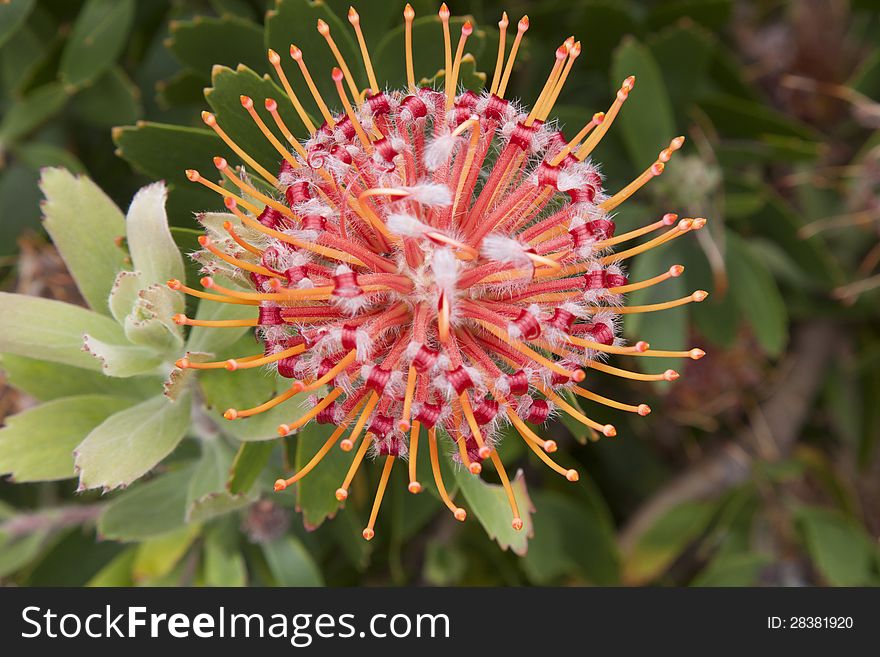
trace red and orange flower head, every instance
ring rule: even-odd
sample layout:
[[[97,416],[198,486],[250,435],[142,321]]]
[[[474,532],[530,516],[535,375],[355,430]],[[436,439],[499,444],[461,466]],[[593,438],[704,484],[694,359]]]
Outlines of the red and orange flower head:
[[[405,9],[407,90],[383,90],[378,84],[355,10],[349,12],[371,88],[359,91],[324,22],[317,24],[339,63],[332,73],[339,99],[321,98],[300,50],[291,45],[290,54],[325,120],[317,127],[303,110],[278,54],[270,50],[269,60],[310,135],[301,142],[286,128],[274,99],[260,99],[281,137],[267,125],[250,97],[241,97],[242,106],[280,155],[281,169],[275,176],[242,150],[206,112],[204,120],[276,193],[265,193],[220,157],[214,163],[231,185],[220,187],[192,169],[187,177],[222,194],[231,213],[221,232],[201,238],[205,293],[171,280],[171,286],[203,298],[255,307],[252,320],[203,321],[177,316],[178,323],[201,326],[254,326],[265,353],[212,364],[179,361],[179,367],[241,369],[267,366],[292,381],[288,391],[255,408],[226,410],[227,419],[247,418],[302,393],[314,393],[308,413],[278,429],[283,436],[313,421],[338,426],[312,461],[292,477],[275,482],[281,491],[307,474],[335,444],[357,453],[335,496],[342,501],[368,451],[385,463],[365,537],[369,541],[390,471],[397,459],[408,459],[409,491],[421,491],[415,456],[424,430],[439,496],[459,521],[467,514],[449,498],[438,467],[441,450],[477,476],[485,459],[491,460],[506,491],[515,529],[523,525],[506,471],[496,451],[501,429],[509,423],[545,464],[572,482],[579,474],[549,457],[557,446],[532,430],[560,411],[574,417],[594,435],[615,436],[615,428],[586,416],[573,403],[572,393],[616,409],[647,415],[648,406],[619,403],[582,387],[586,367],[637,380],[673,380],[675,371],[646,376],[604,364],[606,354],[701,358],[703,351],[655,351],[642,341],[627,347],[619,336],[620,314],[658,311],[705,298],[705,292],[650,306],[624,306],[624,295],[681,274],[678,264],[648,281],[628,282],[623,261],[702,226],[706,221],[666,215],[651,224],[616,237],[612,211],[662,169],[684,138],[675,138],[650,167],[615,195],[604,192],[600,171],[589,157],[634,87],[634,78],[626,78],[608,112],[595,114],[571,141],[546,121],[579,54],[581,45],[571,37],[560,46],[546,82],[530,111],[504,97],[528,19],[522,17],[505,63],[507,16],[501,19],[498,58],[489,91],[456,93],[462,55],[473,25],[465,23],[453,49],[447,6],[440,7],[445,56],[443,89],[417,88],[413,72],[411,26],[415,12]],[[653,232],[658,237],[615,253],[612,248]],[[209,274],[221,274],[238,282],[238,287],[223,287]]]

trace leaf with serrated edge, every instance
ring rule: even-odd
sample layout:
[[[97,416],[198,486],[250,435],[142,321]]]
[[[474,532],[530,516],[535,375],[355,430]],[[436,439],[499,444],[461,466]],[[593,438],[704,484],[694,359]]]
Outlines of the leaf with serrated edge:
[[[25,482],[59,480],[74,477],[73,449],[82,441],[89,432],[111,415],[134,404],[134,400],[106,395],[81,395],[53,400],[6,418],[6,426],[0,429],[0,474],[9,474],[17,482]]]
[[[142,274],[144,283],[148,285],[163,284],[170,279],[185,279],[184,266],[182,258],[170,233],[165,207],[167,196],[167,190],[164,183],[158,182],[142,188],[133,199],[126,216],[126,230],[128,245],[134,269]]]
[[[154,372],[162,362],[162,357],[152,350],[142,347],[130,345],[117,345],[104,342],[86,333],[83,340],[83,349],[100,362],[103,373],[108,376],[124,378]]]
[[[75,450],[75,464],[80,476],[80,489],[100,488],[111,489],[128,485],[150,470],[169,454],[178,444],[187,430],[190,420],[190,394],[185,394],[173,403],[161,395],[113,415],[93,430]]]
[[[77,17],[61,58],[59,76],[67,85],[77,87],[89,83],[111,67],[125,45],[135,14],[135,4],[133,0],[87,0]]]
[[[509,548],[516,554],[523,556],[528,551],[528,539],[532,536],[533,530],[531,515],[535,510],[529,497],[522,470],[518,470],[511,484],[523,524],[522,530],[517,531],[511,526],[512,514],[504,488],[499,484],[491,484],[459,467],[456,471],[456,479],[467,504],[466,510],[476,516],[486,531],[490,539],[496,540],[500,547],[505,550]]]
[[[84,298],[95,311],[106,314],[108,307],[108,298],[118,272],[124,268],[125,253],[114,241],[125,233],[125,225],[122,213],[104,192],[85,176],[76,176],[62,168],[43,169],[39,186],[46,199],[42,205],[43,223],[59,251]]]
[[[120,323],[124,322],[127,315],[131,313],[138,298],[138,293],[143,287],[142,277],[139,272],[121,271],[117,275],[111,288],[108,301],[109,309],[113,317]]]

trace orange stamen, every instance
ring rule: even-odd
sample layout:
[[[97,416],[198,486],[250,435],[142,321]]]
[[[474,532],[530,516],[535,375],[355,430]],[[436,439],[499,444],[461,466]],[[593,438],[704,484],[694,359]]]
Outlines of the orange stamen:
[[[387,455],[385,462],[367,526],[362,533],[364,539],[368,541],[375,536],[374,527],[381,504],[395,459],[395,456]]]
[[[438,458],[435,429],[432,426],[428,431],[430,457],[434,479],[441,499],[453,514],[456,520],[463,521],[466,519],[466,512],[463,508],[455,506],[449,496],[443,481]]]
[[[330,26],[324,21],[320,19],[317,22],[318,32],[324,37],[334,56],[337,62],[338,66],[348,85],[353,98],[357,100],[360,96],[359,91],[350,71],[330,32]]]
[[[279,425],[278,430],[279,435],[284,436],[297,429],[303,426],[315,417],[335,400],[344,391],[340,388],[334,388],[331,392],[320,401],[300,418],[288,424],[283,424]]]
[[[211,112],[204,111],[201,116],[204,123],[209,127],[238,155],[256,171],[268,182],[274,186],[279,184],[278,179],[262,166],[246,152],[232,140],[218,124],[215,116]]]
[[[416,419],[412,424],[410,431],[410,437],[408,455],[408,470],[409,480],[408,489],[410,493],[417,494],[423,489],[417,479],[417,460],[419,439],[420,427],[420,422]]]
[[[512,70],[516,55],[518,50],[524,33],[528,30],[529,24],[528,16],[523,16],[518,23],[518,30],[511,49],[503,75],[496,93],[498,97],[503,98]]]
[[[290,99],[299,117],[310,134],[314,134],[316,129],[310,118],[294,92],[285,73],[281,65],[281,57],[273,49],[268,49],[268,60],[275,70],[289,99]]]
[[[490,89],[490,94],[495,94],[499,85],[502,70],[504,63],[505,47],[507,28],[509,23],[507,14],[503,11],[502,17],[498,24],[499,30],[499,42],[497,58],[492,83]]]

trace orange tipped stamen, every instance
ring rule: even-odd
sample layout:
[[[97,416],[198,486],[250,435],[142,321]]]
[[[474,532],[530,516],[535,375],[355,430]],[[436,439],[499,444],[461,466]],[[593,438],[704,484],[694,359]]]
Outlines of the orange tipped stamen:
[[[678,374],[672,370],[667,370],[666,372],[658,374],[647,374],[625,370],[619,368],[595,361],[591,361],[585,365],[592,369],[623,378],[641,381],[668,381],[678,379]]]
[[[282,425],[286,430],[280,435],[285,435],[303,426],[316,416],[342,394],[342,388],[335,388],[329,393],[311,409],[300,418],[286,425]],[[281,433],[281,427],[279,427],[279,433]]]
[[[364,36],[361,29],[359,16],[354,7],[350,7],[348,13],[348,19],[354,28],[364,63],[366,73],[369,80],[371,90],[374,94],[379,92],[379,86],[373,68]]]
[[[286,401],[302,391],[302,385],[296,385],[300,382],[296,382],[287,389],[287,390],[258,406],[248,409],[228,409],[224,414],[225,419],[239,419],[253,416],[264,412]]]
[[[221,369],[225,368],[228,361],[201,362],[193,361],[188,358],[182,358],[175,361],[176,368],[185,369]],[[262,356],[262,354],[258,354],[256,355],[239,359],[240,362],[248,362]]]
[[[245,108],[260,131],[284,159],[295,168],[300,167],[299,163],[296,159],[281,143],[266,125],[254,107],[253,101],[249,96],[242,95],[240,98],[241,105]]]
[[[259,355],[250,357],[230,359],[224,361],[224,368],[230,371],[235,371],[243,369],[252,369],[276,362],[285,358],[294,356],[305,352],[305,345],[301,344],[277,352],[270,355]]]
[[[373,441],[372,434],[368,434],[362,442],[348,471],[341,487],[337,490],[336,495],[337,499],[341,501],[347,498],[348,490],[370,445]]]
[[[584,160],[591,153],[601,140],[610,127],[635,84],[635,77],[630,75],[622,84],[617,93],[615,100],[607,112],[603,115],[603,119],[595,131],[591,133],[587,139],[575,155],[580,160]]]
[[[253,327],[258,325],[258,318],[248,319],[218,320],[202,320],[190,318],[183,314],[175,314],[172,318],[175,323],[179,325],[219,328]]]
[[[333,433],[319,450],[303,468],[293,476],[285,480],[281,478],[275,482],[275,491],[283,490],[304,477],[323,459],[346,429],[348,425],[343,422]],[[279,484],[284,484],[280,488]]]
[[[261,258],[263,251],[247,242],[240,236],[238,234],[231,221],[226,221],[222,224],[224,229],[236,243],[247,251]]]
[[[444,484],[439,464],[438,454],[435,429],[431,426],[428,431],[428,437],[430,457],[434,480],[441,499],[453,514],[456,519],[463,522],[467,516],[465,510],[454,505],[448,494]]]
[[[552,92],[557,79],[560,74],[569,51],[570,45],[566,42],[556,50],[555,62],[543,86],[541,91],[524,123],[527,126],[531,126],[541,111],[542,106]]]
[[[357,101],[360,97],[360,93],[349,69],[331,34],[329,25],[324,21],[319,19],[317,23],[318,32],[322,35],[330,48],[341,72],[349,87],[352,97]]]
[[[528,30],[529,24],[528,16],[523,16],[518,23],[517,33],[512,46],[503,75],[496,93],[498,97],[503,98],[512,72],[514,62],[524,33]]]
[[[274,186],[279,184],[279,180],[261,165],[231,139],[219,125],[214,115],[206,111],[201,113],[203,122],[209,127],[240,157],[257,172],[268,182]]]
[[[201,246],[219,258],[241,269],[263,275],[273,277],[278,275],[276,273],[260,265],[256,265],[252,263],[236,258],[222,251],[215,246],[207,236],[204,235],[199,237],[198,241]]]
[[[196,182],[201,184],[222,196],[226,199],[234,201],[244,207],[250,212],[258,215],[262,210],[255,205],[230,191],[205,178],[196,170],[189,169],[185,172],[188,179],[192,182]]]
[[[619,314],[636,314],[661,311],[695,302],[700,302],[708,297],[708,293],[699,289],[692,294],[682,298],[661,303],[613,308],[601,308],[595,307],[588,310],[592,311],[611,310]]]
[[[291,43],[289,52],[291,57],[297,63],[301,73],[314,100],[318,107],[320,112],[330,128],[335,127],[335,122],[330,111],[321,94],[317,88],[305,62],[301,50],[296,46]]]
[[[359,438],[368,418],[372,412],[379,400],[376,391],[372,392],[357,421],[351,435],[340,443],[340,447],[345,451],[350,451]],[[368,443],[369,441],[365,439],[363,442]]]
[[[672,140],[669,146],[660,153],[657,160],[633,181],[613,196],[600,204],[600,208],[606,211],[612,210],[618,206],[627,199],[651,179],[662,174],[666,162],[668,162],[674,152],[680,148],[684,142],[684,137],[680,136]]]
[[[169,288],[184,292],[188,295],[198,298],[224,303],[239,305],[259,305],[259,302],[255,301],[236,299],[222,295],[209,293],[194,289],[184,285],[174,279],[168,282]],[[172,282],[176,284],[176,287],[172,286]]]
[[[550,457],[539,446],[543,443],[526,424],[514,413],[508,408],[507,413],[521,437],[533,452],[549,467],[556,472],[564,476],[571,481],[577,481],[577,474],[575,471],[563,468]],[[575,472],[575,479],[569,478],[570,472]]]
[[[581,42],[578,41],[573,43],[568,52],[568,60],[548,99],[544,104],[538,117],[542,121],[546,119],[555,105],[558,98],[574,64],[581,52]]]
[[[408,371],[406,392],[405,393],[401,418],[398,423],[398,428],[404,432],[410,429],[410,422],[413,397],[417,380],[417,371],[415,367],[410,366]]]
[[[498,24],[499,30],[499,40],[498,51],[492,83],[490,89],[490,94],[495,94],[499,85],[500,80],[504,63],[505,47],[507,28],[509,23],[507,14],[503,11],[502,17]]]
[[[310,134],[314,134],[316,129],[310,118],[294,92],[284,71],[281,65],[281,58],[273,49],[268,49],[268,60],[275,70],[280,81],[297,114]]]
[[[551,160],[551,165],[556,166],[566,158],[595,127],[601,124],[605,115],[602,111],[594,114],[592,118],[577,134],[572,140],[567,143],[560,153]]]
[[[459,399],[465,418],[477,444],[480,458],[484,459],[488,457],[491,450],[484,442],[481,431],[473,413],[469,399],[466,391],[461,393]]]
[[[363,531],[363,536],[365,540],[371,540],[375,534],[374,528],[377,517],[390,475],[395,460],[395,456],[387,455],[380,479],[367,527]]]
[[[447,100],[447,109],[451,108],[454,97],[454,88],[450,88],[452,64],[451,40],[449,24],[450,13],[447,6],[444,2],[440,7],[438,14],[441,21],[442,27],[444,50],[444,65],[445,93]]]
[[[607,256],[600,259],[601,264],[606,264],[626,259],[657,247],[690,231],[695,229],[695,220],[691,219],[682,219],[677,225],[659,236],[652,239],[637,246],[615,254],[611,256]]]
[[[628,404],[611,399],[585,389],[579,386],[573,386],[572,389],[574,393],[584,398],[615,409],[635,413],[644,416],[650,413],[651,410],[649,406],[645,404],[634,405]]]
[[[332,77],[340,99],[345,109],[346,114],[351,122],[360,141],[367,153],[371,153],[373,149],[372,144],[360,123],[355,113],[342,85],[343,73],[339,68],[334,68],[332,72]],[[355,92],[355,98],[357,98],[357,93]]]
[[[215,167],[232,183],[246,194],[258,200],[290,218],[299,221],[299,217],[292,212],[289,207],[262,193],[230,171],[227,161],[221,157],[215,157],[214,160]]]
[[[542,385],[537,385],[538,389],[555,404],[573,418],[579,422],[595,430],[603,433],[607,436],[611,436],[616,435],[616,429],[611,425],[605,424],[601,424],[589,418],[569,404],[564,399],[548,388]]]
[[[267,98],[264,103],[265,108],[269,112],[278,128],[287,141],[302,158],[306,159],[308,156],[305,150],[289,129],[278,112],[277,102],[271,98]]]
[[[646,234],[665,227],[669,227],[675,224],[678,219],[678,215],[672,213],[668,213],[659,220],[640,228],[595,243],[594,249],[599,250],[640,237]]]
[[[415,14],[411,4],[407,3],[404,9],[405,37],[405,56],[408,88],[410,92],[416,91],[416,86],[413,63],[412,40],[412,25]]]
[[[518,531],[523,528],[523,522],[520,516],[518,507],[508,476],[501,460],[496,451],[492,451],[490,456],[495,466],[506,494],[511,511],[513,516],[512,523],[513,528]]]
[[[417,463],[419,439],[420,427],[420,421],[414,420],[410,429],[410,436],[408,454],[408,473],[409,479],[408,490],[414,494],[421,492],[422,488],[417,479]]]
[[[447,96],[447,108],[451,108],[454,102],[454,98],[456,90],[464,48],[468,37],[473,31],[473,26],[470,21],[466,21],[462,26],[461,33],[452,66],[451,73],[448,74],[449,77],[447,89],[451,90],[451,94]],[[465,171],[469,167],[465,165]]]

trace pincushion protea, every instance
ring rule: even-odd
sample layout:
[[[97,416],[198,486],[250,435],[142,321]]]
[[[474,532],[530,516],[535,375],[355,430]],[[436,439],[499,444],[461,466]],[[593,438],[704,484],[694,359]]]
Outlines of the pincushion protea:
[[[302,142],[287,129],[274,99],[261,99],[282,138],[277,137],[249,97],[241,96],[242,106],[278,153],[282,163],[277,176],[260,165],[225,133],[211,113],[202,117],[238,156],[277,192],[267,194],[220,157],[214,163],[228,183],[221,187],[191,169],[187,177],[220,193],[232,215],[221,225],[211,224],[195,257],[204,265],[204,292],[170,280],[169,285],[201,298],[255,307],[249,320],[200,321],[178,314],[177,323],[198,326],[253,326],[265,352],[221,362],[178,361],[179,368],[269,368],[292,381],[287,391],[255,408],[226,410],[226,419],[248,418],[302,393],[314,393],[307,413],[278,428],[282,436],[314,421],[338,426],[313,459],[292,477],[275,482],[281,491],[307,474],[336,445],[357,452],[335,496],[343,501],[367,452],[385,461],[364,539],[372,539],[378,511],[394,462],[408,457],[409,491],[421,491],[415,457],[425,428],[433,476],[442,501],[460,521],[467,513],[449,498],[439,467],[440,442],[447,443],[451,458],[476,475],[490,458],[509,499],[514,529],[523,525],[506,471],[495,449],[501,428],[509,423],[542,461],[572,482],[579,474],[548,457],[557,447],[531,429],[559,411],[571,415],[593,435],[615,436],[614,427],[585,416],[575,405],[572,393],[616,409],[646,415],[650,408],[611,400],[582,387],[586,368],[638,380],[673,380],[677,373],[640,374],[604,364],[605,355],[702,357],[703,351],[654,351],[644,341],[625,347],[617,326],[620,314],[658,311],[705,298],[705,292],[650,306],[623,306],[624,295],[681,274],[679,264],[649,280],[629,283],[621,261],[701,227],[706,221],[666,215],[652,224],[615,237],[612,210],[662,169],[684,138],[675,138],[644,173],[612,196],[604,193],[600,172],[588,157],[608,129],[635,84],[632,76],[624,81],[607,113],[597,113],[570,142],[546,120],[581,50],[572,37],[559,46],[548,78],[530,111],[504,98],[528,18],[521,19],[505,62],[508,16],[502,17],[497,60],[490,91],[457,93],[457,82],[471,23],[466,21],[453,50],[447,6],[440,8],[444,48],[443,89],[416,88],[412,55],[412,7],[404,10],[407,90],[383,90],[378,83],[355,9],[349,11],[371,87],[359,91],[326,23],[317,23],[339,65],[332,72],[342,110],[334,114],[315,86],[302,52],[292,44],[290,54],[325,121],[317,127],[305,112],[276,52],[269,50],[269,60],[309,134]],[[660,236],[619,253],[611,248],[653,232]],[[219,285],[212,273],[235,280],[237,287]]]

